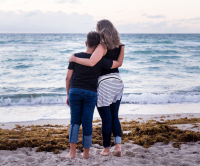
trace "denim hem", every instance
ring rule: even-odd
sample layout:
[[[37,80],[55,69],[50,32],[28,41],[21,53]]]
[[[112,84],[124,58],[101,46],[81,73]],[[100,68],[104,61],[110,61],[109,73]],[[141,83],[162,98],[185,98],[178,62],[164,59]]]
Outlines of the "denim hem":
[[[80,126],[80,125],[75,124],[71,124],[70,127],[69,142],[72,143],[78,143],[79,130]]]
[[[88,135],[90,136],[83,136],[82,140],[83,138],[82,143],[84,149],[89,148],[92,146],[92,135]]]
[[[121,144],[121,137],[119,136],[115,137],[114,138],[114,143],[117,144],[115,143]]]
[[[110,149],[111,147],[111,145],[107,147],[104,146],[104,148],[106,148]]]

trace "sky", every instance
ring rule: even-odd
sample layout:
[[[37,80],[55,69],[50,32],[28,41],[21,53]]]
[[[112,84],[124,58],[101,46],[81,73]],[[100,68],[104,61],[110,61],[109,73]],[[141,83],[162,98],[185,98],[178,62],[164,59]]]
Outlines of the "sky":
[[[100,0],[36,0],[0,0],[0,33],[86,33],[92,30],[95,30],[97,21],[104,19],[110,20],[115,26],[120,33],[200,33],[200,0]]]

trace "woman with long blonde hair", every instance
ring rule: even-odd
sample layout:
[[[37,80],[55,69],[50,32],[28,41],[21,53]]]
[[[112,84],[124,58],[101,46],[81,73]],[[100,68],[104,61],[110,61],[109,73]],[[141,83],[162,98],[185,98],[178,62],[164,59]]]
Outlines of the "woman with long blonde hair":
[[[115,147],[114,155],[121,157],[121,127],[120,122],[118,116],[119,108],[124,87],[123,82],[119,74],[118,68],[113,69],[104,69],[101,74],[98,80],[97,97],[97,108],[99,113],[102,120],[102,128],[103,144],[104,148],[101,153],[101,155],[110,155],[111,139],[111,135],[113,132]],[[96,30],[100,34],[101,42],[97,47],[90,58],[91,59],[79,58],[72,55],[69,60],[85,66],[93,66],[99,62],[103,57],[113,60],[117,60],[120,53],[124,53],[124,45],[120,41],[120,37],[118,32],[112,23],[108,20],[100,20],[97,24]],[[123,62],[123,58],[120,63],[120,67]]]

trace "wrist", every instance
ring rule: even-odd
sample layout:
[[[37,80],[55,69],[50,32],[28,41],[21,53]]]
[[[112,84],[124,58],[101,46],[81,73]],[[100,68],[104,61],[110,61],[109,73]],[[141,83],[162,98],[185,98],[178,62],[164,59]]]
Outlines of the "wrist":
[[[73,62],[76,62],[76,57],[74,55]]]

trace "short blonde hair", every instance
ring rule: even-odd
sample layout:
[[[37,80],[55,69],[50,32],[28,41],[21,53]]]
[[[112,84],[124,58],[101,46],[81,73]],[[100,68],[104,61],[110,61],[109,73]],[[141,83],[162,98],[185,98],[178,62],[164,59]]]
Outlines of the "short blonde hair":
[[[97,24],[97,31],[100,35],[101,40],[101,44],[105,47],[110,50],[114,49],[118,44],[119,46],[120,41],[120,37],[118,32],[112,23],[108,20],[107,20],[103,19],[105,20],[100,20]]]

